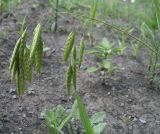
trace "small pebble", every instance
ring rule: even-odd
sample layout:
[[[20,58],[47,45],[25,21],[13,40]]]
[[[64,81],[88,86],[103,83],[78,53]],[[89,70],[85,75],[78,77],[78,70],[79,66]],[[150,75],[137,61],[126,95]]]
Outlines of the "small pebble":
[[[26,114],[24,112],[22,115],[23,118],[26,118]]]
[[[33,88],[29,88],[27,92],[28,95],[32,95],[36,93],[35,92]]]
[[[126,98],[130,97],[128,96],[130,95],[125,95]]]
[[[146,124],[146,121],[145,120],[140,118],[139,121],[144,124]]]
[[[110,95],[112,93],[108,92],[107,95]]]
[[[112,90],[112,91],[116,91],[116,89],[113,85]]]
[[[104,71],[100,71],[100,75],[103,76],[105,75],[105,72]]]
[[[3,14],[3,18],[8,18],[9,14],[10,13],[6,12]]]
[[[131,103],[132,101],[132,99],[128,99],[127,102]]]
[[[18,97],[15,95],[13,95],[12,98],[15,99]]]
[[[11,88],[9,91],[10,94],[15,94],[16,93],[16,89],[15,88]]]
[[[121,103],[120,106],[123,107],[124,107],[124,103]]]
[[[31,111],[27,113],[32,114],[35,112]]]
[[[136,118],[135,116],[133,119],[133,122],[137,122],[138,120],[137,116]]]
[[[3,128],[3,124],[1,120],[0,123],[0,132]]]
[[[2,97],[5,97],[5,94],[1,94]]]
[[[38,117],[40,120],[44,120],[44,115],[43,117],[42,115]]]

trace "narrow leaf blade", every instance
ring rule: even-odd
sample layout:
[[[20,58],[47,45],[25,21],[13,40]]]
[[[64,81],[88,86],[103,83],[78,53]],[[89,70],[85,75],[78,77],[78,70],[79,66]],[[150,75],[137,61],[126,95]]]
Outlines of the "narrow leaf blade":
[[[77,95],[76,97],[78,105],[80,116],[82,123],[85,129],[86,134],[94,134],[94,130],[93,129],[90,121],[87,113],[85,109],[84,105],[81,100],[79,96]]]

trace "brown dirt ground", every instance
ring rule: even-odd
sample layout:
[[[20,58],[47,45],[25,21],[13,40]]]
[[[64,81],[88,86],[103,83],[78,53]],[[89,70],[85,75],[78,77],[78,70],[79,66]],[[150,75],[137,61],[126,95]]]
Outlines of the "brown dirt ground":
[[[50,10],[45,3],[48,3],[44,0],[38,1],[39,5],[34,11],[31,7],[33,1],[29,0],[20,5],[15,12],[16,17],[14,16],[5,17],[4,14],[0,14],[0,31],[5,31],[7,28],[7,37],[3,38],[0,38],[0,108],[0,134],[46,134],[47,130],[44,121],[39,118],[42,110],[46,108],[52,108],[59,104],[70,107],[73,99],[69,100],[67,98],[66,93],[65,74],[67,66],[63,62],[63,52],[67,36],[72,26],[72,22],[69,18],[61,17],[59,21],[61,29],[67,29],[67,32],[62,31],[55,34],[51,32],[43,32],[43,38],[46,46],[51,49],[45,54],[43,61],[43,66],[41,74],[34,77],[33,84],[28,84],[28,88],[33,89],[36,93],[33,95],[27,95],[27,93],[19,99],[18,98],[14,99],[15,92],[12,94],[8,91],[17,87],[10,81],[8,69],[10,57],[16,41],[18,38],[18,34],[19,26],[16,18],[26,16],[29,38],[32,38],[32,33],[35,26],[39,21],[46,27],[50,14]],[[90,115],[98,111],[105,111],[107,116],[107,127],[104,134],[160,134],[160,94],[152,88],[145,76],[146,66],[140,62],[135,61],[133,58],[129,58],[125,56],[117,56],[114,60],[121,69],[120,71],[116,72],[102,84],[98,73],[90,74],[85,71],[85,68],[96,64],[96,60],[89,56],[85,56],[85,58],[82,69],[79,73],[78,82],[78,89],[85,103],[87,109]],[[77,35],[78,41],[81,35]],[[106,33],[106,34],[111,36],[110,33]],[[41,5],[45,4],[45,8]],[[86,48],[90,48],[89,44]],[[129,118],[129,121],[125,121]]]

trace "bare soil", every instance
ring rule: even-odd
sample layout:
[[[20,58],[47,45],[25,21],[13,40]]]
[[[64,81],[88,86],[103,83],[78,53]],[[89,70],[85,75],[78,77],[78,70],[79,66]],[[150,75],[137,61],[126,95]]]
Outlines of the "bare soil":
[[[45,0],[39,1],[36,9],[32,8],[32,0],[27,1],[22,3],[15,12],[15,16],[13,15],[8,16],[6,13],[0,14],[0,31],[5,31],[7,28],[7,37],[0,38],[0,113],[0,134],[47,134],[47,129],[44,122],[40,117],[41,111],[46,108],[52,108],[60,104],[70,108],[74,99],[67,99],[66,90],[66,81],[65,77],[67,66],[63,61],[63,53],[66,39],[73,25],[72,20],[68,17],[60,17],[59,21],[60,31],[55,34],[49,31],[43,32],[43,38],[46,46],[51,49],[44,55],[41,75],[34,76],[33,84],[27,84],[28,90],[32,90],[36,93],[32,95],[28,95],[26,90],[26,94],[19,99],[14,90],[16,89],[16,85],[10,81],[8,68],[11,55],[17,39],[18,39],[18,34],[19,26],[17,18],[26,16],[28,31],[30,40],[27,41],[31,43],[32,33],[37,22],[41,22],[44,28],[46,28],[51,14],[50,9],[48,8]],[[86,55],[83,64],[82,69],[79,73],[78,82],[78,89],[85,103],[89,115],[99,111],[105,111],[107,116],[107,127],[104,134],[160,134],[160,95],[149,83],[146,76],[146,72],[147,66],[143,63],[132,58],[125,56],[117,56],[114,60],[121,69],[103,82],[100,78],[104,74],[100,73],[89,74],[85,70],[85,68],[96,64],[96,59]],[[111,36],[110,31],[106,28],[106,33]],[[77,34],[78,41],[82,35]],[[104,38],[101,34],[99,38]],[[92,47],[87,45],[87,49]],[[77,24],[77,28],[79,28],[79,24]]]

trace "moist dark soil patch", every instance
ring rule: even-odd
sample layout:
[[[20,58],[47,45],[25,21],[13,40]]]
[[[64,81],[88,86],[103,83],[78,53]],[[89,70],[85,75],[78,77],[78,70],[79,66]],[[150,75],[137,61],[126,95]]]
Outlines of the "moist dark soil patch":
[[[47,32],[43,32],[43,38],[46,46],[51,49],[44,55],[42,71],[40,75],[34,77],[33,84],[28,84],[28,89],[32,89],[36,93],[32,95],[28,95],[26,90],[26,94],[19,99],[14,90],[17,87],[10,81],[8,69],[10,57],[16,41],[18,38],[18,34],[19,27],[17,17],[13,16],[0,17],[0,31],[5,31],[7,28],[7,37],[0,38],[0,112],[0,134],[47,134],[47,129],[44,120],[41,120],[40,115],[41,111],[46,108],[52,108],[60,104],[70,108],[73,101],[67,99],[66,92],[65,75],[67,66],[63,63],[63,54],[65,43],[68,33],[62,31],[55,34],[49,31]],[[160,134],[160,94],[149,85],[149,82],[146,78],[145,74],[146,70],[146,66],[141,63],[136,61],[132,58],[127,58],[124,56],[120,56],[113,59],[121,69],[102,82],[100,78],[104,74],[100,73],[90,74],[83,70],[79,71],[78,84],[78,89],[85,103],[89,116],[98,111],[105,111],[108,119],[106,120],[107,126],[105,134]],[[51,14],[49,9],[46,5],[47,1],[39,1],[38,7],[34,11],[31,6],[33,1],[29,0],[20,5],[15,13],[17,16],[26,17],[29,36],[31,40],[33,30],[37,22],[41,22],[44,28],[45,27]],[[69,32],[72,27],[72,21],[66,17],[60,19],[59,26],[65,29],[66,28]],[[96,60],[95,60],[89,56],[85,56],[85,57],[82,69],[96,64]],[[76,37],[80,40],[80,34]]]

